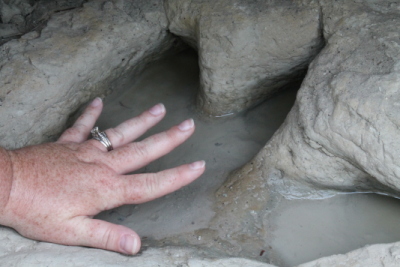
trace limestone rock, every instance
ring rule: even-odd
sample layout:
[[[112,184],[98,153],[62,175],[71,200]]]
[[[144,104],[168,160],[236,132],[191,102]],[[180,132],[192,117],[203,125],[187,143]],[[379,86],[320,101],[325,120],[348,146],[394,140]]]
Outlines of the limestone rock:
[[[81,8],[54,14],[40,33],[30,33],[17,40],[11,41],[0,47],[0,145],[7,148],[15,148],[52,140],[58,135],[64,126],[69,115],[85,102],[112,89],[109,85],[110,81],[120,76],[128,70],[133,68],[138,71],[149,61],[161,54],[173,44],[174,39],[167,31],[167,20],[161,2],[157,0],[147,1],[137,1],[131,5],[127,1],[90,1]],[[140,13],[130,16],[129,12],[141,5]]]
[[[399,154],[400,144],[396,141],[400,133],[400,112],[398,112],[400,83],[400,35],[398,31],[400,24],[399,10],[394,14],[393,10],[379,9],[377,5],[371,6],[365,3],[348,5],[348,16],[343,17],[342,5],[326,5],[323,9],[324,14],[330,14],[336,21],[325,20],[327,38],[325,47],[311,65],[298,95],[297,102],[284,127],[270,143],[280,150],[273,157],[283,156],[287,161],[280,166],[278,159],[276,166],[288,176],[296,176],[318,186],[353,191],[370,190],[391,193],[399,192],[400,186],[400,165],[397,159]],[[278,148],[277,143],[290,134],[292,140],[285,139],[286,143]]]
[[[0,24],[0,35],[2,39],[5,39],[17,36],[21,35],[20,34],[20,32],[15,25],[11,24]]]
[[[275,186],[293,197],[320,194],[315,188],[348,191],[374,191],[392,194],[398,194],[400,187],[400,165],[397,160],[400,149],[397,139],[400,134],[400,112],[398,112],[400,83],[400,36],[398,30],[400,26],[399,8],[388,9],[386,4],[357,2],[335,2],[334,6],[330,1],[322,1],[323,27],[326,46],[311,64],[298,94],[296,102],[285,122],[254,160],[260,166],[259,171],[269,184]],[[302,190],[299,184],[306,184],[312,187]]]
[[[239,200],[225,203],[221,197],[217,206],[223,209],[215,218],[213,227],[223,235],[220,225],[234,230],[234,236],[239,237],[241,228],[250,222],[255,229],[262,229],[263,223],[267,223],[262,217],[262,213],[257,213],[252,223],[248,203],[255,207],[263,207],[268,200],[271,190],[275,190],[290,198],[307,197],[325,197],[339,191],[357,192],[364,191],[373,191],[399,196],[400,188],[400,166],[399,159],[400,114],[399,110],[400,70],[400,6],[397,1],[388,2],[380,1],[369,2],[361,1],[320,1],[323,19],[322,26],[326,45],[310,65],[305,79],[300,89],[294,106],[281,127],[254,159],[232,175],[216,195],[231,194],[229,198]],[[234,208],[236,210],[247,210],[248,212],[239,212],[235,220],[225,220],[224,215]],[[236,238],[229,242],[241,248]],[[257,239],[260,234],[255,235],[249,232],[251,238]],[[265,195],[260,200],[253,195]]]
[[[201,1],[167,0],[165,4],[167,15],[170,22],[169,28],[171,32],[181,37],[198,50],[199,56],[201,91],[198,99],[198,103],[202,111],[215,116],[219,116],[242,110],[252,106],[270,96],[289,81],[299,76],[304,70],[313,57],[319,52],[322,44],[322,38],[320,28],[320,10],[316,4],[297,1],[270,1],[216,0]]]
[[[298,267],[375,267],[379,266],[392,267],[396,267],[400,265],[400,244],[398,241],[397,243],[387,244],[382,244],[367,246],[363,248],[350,252],[346,254],[339,255],[335,255],[328,257],[323,258],[307,263],[299,265]]]
[[[312,63],[298,95],[298,100],[283,125],[258,155],[230,178],[218,192],[219,215],[214,219],[211,230],[218,231],[221,225],[228,228],[232,235],[219,238],[233,241],[233,246],[242,246],[241,242],[251,242],[253,236],[263,237],[264,221],[260,212],[269,200],[268,192],[272,188],[293,197],[313,196],[325,193],[317,189],[334,189],[344,191],[372,190],[396,194],[400,187],[399,144],[398,140],[400,121],[399,103],[400,73],[400,9],[397,1],[269,1],[202,1],[166,0],[164,8],[158,0],[142,1],[115,0],[111,1],[90,1],[79,9],[54,14],[43,31],[33,32],[0,47],[0,133],[1,147],[14,148],[50,140],[59,133],[71,112],[88,100],[109,90],[110,82],[130,69],[138,71],[150,60],[172,46],[174,38],[166,32],[168,27],[175,34],[182,37],[199,50],[202,86],[199,101],[207,113],[221,115],[248,107],[270,95],[282,85],[300,73],[320,50],[320,46],[325,42],[325,47]],[[0,228],[0,254],[7,265],[29,266],[34,263],[69,266],[93,264],[152,266],[159,264],[165,266],[269,266],[265,264],[238,258],[209,257],[197,248],[171,248],[148,249],[139,257],[128,257],[106,251],[76,247],[67,247],[28,240],[5,228]],[[356,266],[368,266],[368,254],[371,264],[383,259],[387,266],[398,262],[398,243],[386,245],[375,245],[343,255],[323,259],[302,266],[341,266],[341,261]]]
[[[55,1],[42,0],[32,1],[28,0],[8,1],[0,0],[0,44],[5,43],[12,39],[19,38],[24,34],[34,30],[42,29],[46,22],[53,13],[67,10],[83,6],[84,0],[53,0]],[[11,28],[13,31],[9,32]],[[8,29],[7,31],[3,29]]]
[[[226,258],[224,259],[213,259],[215,260],[207,259],[208,260],[202,259],[198,260],[198,259],[191,260],[188,262],[188,266],[191,267],[241,267],[245,266],[248,267],[274,267],[274,265],[272,265],[260,262],[245,259],[241,258]]]
[[[156,266],[171,267],[181,266],[196,267],[240,267],[244,266],[253,267],[275,267],[267,264],[240,258],[227,258],[222,255],[217,255],[200,249],[190,248],[174,247],[152,248],[146,249],[138,256],[125,256],[118,253],[96,249],[71,246],[65,246],[42,242],[33,241],[20,236],[10,229],[4,228],[0,228],[0,255],[2,258],[0,266],[31,266],[35,265],[44,266],[65,266],[69,267],[82,266],[129,266],[152,267]]]
[[[0,0],[0,14],[1,22],[6,24],[10,22],[14,16],[19,15],[21,14],[21,10],[19,7],[19,6],[27,4],[29,5],[30,4],[26,3],[28,1],[22,1],[22,3],[6,3],[2,0],[1,2]]]

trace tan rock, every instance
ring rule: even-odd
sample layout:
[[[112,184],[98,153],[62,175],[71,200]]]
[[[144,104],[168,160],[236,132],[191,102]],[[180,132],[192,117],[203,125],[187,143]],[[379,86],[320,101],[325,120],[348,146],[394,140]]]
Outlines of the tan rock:
[[[198,99],[198,104],[205,113],[215,116],[221,116],[246,109],[262,101],[272,95],[290,81],[301,76],[309,63],[318,52],[323,44],[320,25],[320,9],[316,4],[290,1],[241,1],[217,0],[201,1],[167,0],[165,4],[167,15],[170,22],[169,28],[171,32],[181,37],[198,50],[199,56],[201,90]]]
[[[167,31],[167,21],[162,4],[158,0],[130,3],[130,10],[137,10],[137,5],[141,5],[141,13],[130,16],[128,9],[121,9],[127,4],[123,1],[90,1],[81,8],[54,14],[40,33],[35,35],[30,33],[17,40],[11,41],[0,47],[0,144],[7,148],[15,148],[52,140],[61,132],[69,115],[85,102],[97,96],[101,96],[111,90],[109,82],[120,76],[129,69],[134,68],[138,71],[149,61],[162,54],[171,46],[174,39]]]

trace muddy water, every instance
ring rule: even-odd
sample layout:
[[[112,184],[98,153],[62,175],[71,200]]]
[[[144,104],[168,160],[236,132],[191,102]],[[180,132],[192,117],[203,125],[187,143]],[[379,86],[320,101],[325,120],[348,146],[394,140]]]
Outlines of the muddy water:
[[[106,98],[104,111],[98,123],[101,129],[112,127],[125,120],[139,114],[144,110],[160,102],[165,104],[167,111],[165,119],[150,131],[148,135],[165,130],[189,117],[195,118],[196,132],[187,142],[168,155],[156,161],[140,171],[147,172],[155,172],[193,161],[203,159],[207,161],[207,169],[203,176],[190,185],[174,193],[151,202],[140,205],[128,205],[102,213],[98,217],[109,221],[128,226],[136,231],[142,236],[158,239],[207,227],[213,215],[213,194],[230,172],[250,160],[264,145],[284,120],[294,102],[296,89],[287,90],[270,100],[244,113],[234,116],[210,120],[200,116],[194,107],[194,101],[199,84],[199,73],[196,53],[189,51],[170,56],[150,66],[138,77],[126,76],[116,84],[114,93]],[[369,194],[360,194],[342,195],[322,200],[287,200],[277,195],[279,200],[272,210],[265,225],[269,225],[270,240],[265,240],[270,248],[270,262],[282,266],[291,266],[324,256],[346,252],[368,244],[400,240],[400,232],[395,228],[400,222],[400,201],[391,198]]]
[[[212,120],[199,116],[194,107],[194,103],[199,84],[199,73],[196,54],[189,51],[175,56],[166,58],[150,66],[138,77],[124,77],[117,86],[114,93],[105,99],[105,107],[98,124],[101,129],[109,128],[129,118],[139,114],[143,111],[160,102],[166,106],[167,114],[163,121],[148,133],[150,134],[162,131],[190,117],[194,118],[196,126],[195,134],[185,143],[168,155],[147,166],[143,171],[154,172],[202,159],[206,161],[206,171],[200,179],[179,191],[152,202],[136,206],[131,205],[122,207],[99,215],[100,218],[129,226],[141,235],[157,239],[202,228],[206,228],[214,213],[212,209],[212,197],[217,188],[222,184],[228,173],[244,164],[252,158],[273,134],[283,121],[294,102],[296,90],[288,90],[275,98],[244,113],[234,117],[219,118]]]
[[[290,200],[282,199],[269,216],[270,222],[270,245],[274,252],[273,263],[279,266],[293,266],[326,256],[345,253],[369,244],[388,243],[400,240],[400,232],[398,228],[400,224],[400,200],[381,195],[365,194],[340,194],[334,197],[318,200]]]

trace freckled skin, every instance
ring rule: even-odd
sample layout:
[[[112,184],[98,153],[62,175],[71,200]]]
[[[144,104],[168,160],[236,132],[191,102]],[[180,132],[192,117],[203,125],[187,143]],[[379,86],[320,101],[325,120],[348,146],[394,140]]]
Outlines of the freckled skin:
[[[115,149],[109,152],[101,143],[95,140],[86,140],[102,110],[102,103],[97,98],[85,111],[75,124],[61,136],[59,142],[27,147],[10,152],[0,148],[0,209],[0,224],[14,228],[22,235],[34,239],[68,245],[81,245],[121,252],[127,254],[136,254],[140,248],[140,238],[132,229],[91,218],[99,212],[125,204],[139,204],[167,194],[176,190],[198,178],[204,171],[204,162],[198,162],[177,167],[154,174],[123,175],[133,171],[166,154],[190,137],[194,130],[193,122],[189,120],[164,132],[148,138],[138,143],[130,143],[161,120],[165,114],[165,108],[161,105],[156,106],[137,117],[127,121],[113,129],[106,131]],[[126,246],[124,236],[132,237],[131,246]]]
[[[89,216],[93,216],[107,208],[113,208],[107,205],[107,200],[116,197],[119,181],[114,171],[104,164],[92,164],[79,159],[77,152],[70,148],[74,148],[75,144],[62,145],[56,144],[44,144],[46,145],[29,147],[15,151],[10,151],[10,156],[14,165],[14,174],[13,185],[10,195],[10,200],[16,200],[8,203],[6,211],[10,209],[13,215],[18,220],[11,225],[23,234],[25,226],[38,220],[37,213],[39,210],[42,218],[45,216],[54,220],[63,220],[78,215],[84,214]],[[42,209],[44,202],[50,202],[47,205],[46,211]],[[42,227],[45,225],[35,225],[35,227]],[[43,179],[43,177],[49,177],[52,179]],[[63,210],[59,209],[64,206]],[[39,163],[37,159],[41,159]]]

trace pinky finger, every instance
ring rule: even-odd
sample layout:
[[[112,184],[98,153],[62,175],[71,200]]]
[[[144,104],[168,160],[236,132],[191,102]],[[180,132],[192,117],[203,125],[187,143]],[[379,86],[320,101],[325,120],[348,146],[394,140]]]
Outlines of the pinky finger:
[[[136,174],[125,176],[125,185],[123,194],[121,194],[123,197],[121,205],[124,204],[140,204],[158,198],[175,191],[189,184],[202,175],[205,169],[205,161],[198,161],[190,164],[183,165],[156,173],[142,174]]]
[[[88,137],[92,128],[93,128],[97,120],[101,113],[103,104],[101,98],[97,97],[91,103],[84,111],[71,128],[67,129],[61,136],[58,141],[63,142],[73,142],[80,143],[86,140]]]

